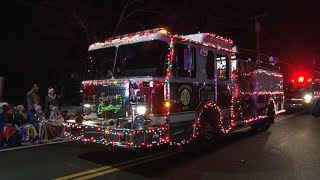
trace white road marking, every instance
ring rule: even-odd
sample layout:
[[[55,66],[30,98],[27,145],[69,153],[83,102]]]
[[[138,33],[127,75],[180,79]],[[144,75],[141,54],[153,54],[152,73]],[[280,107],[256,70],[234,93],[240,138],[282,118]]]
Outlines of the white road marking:
[[[65,140],[67,141],[62,141],[54,142],[46,143],[34,145],[21,146],[17,147],[10,148],[0,149],[0,152],[2,152],[14,150],[29,148],[43,146],[47,145],[56,144],[68,142],[76,141],[78,140]]]

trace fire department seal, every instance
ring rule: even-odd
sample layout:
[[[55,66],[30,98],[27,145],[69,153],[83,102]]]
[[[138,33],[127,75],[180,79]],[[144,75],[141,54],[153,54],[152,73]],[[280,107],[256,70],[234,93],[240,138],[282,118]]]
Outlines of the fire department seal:
[[[187,89],[183,89],[181,92],[181,97],[180,98],[183,105],[187,106],[189,104],[190,100],[190,93]]]

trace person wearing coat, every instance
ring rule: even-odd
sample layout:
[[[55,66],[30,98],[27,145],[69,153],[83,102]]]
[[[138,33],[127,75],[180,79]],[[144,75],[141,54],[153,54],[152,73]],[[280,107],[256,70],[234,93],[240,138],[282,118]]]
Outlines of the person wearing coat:
[[[58,99],[58,98],[55,92],[54,88],[49,88],[48,90],[48,94],[45,98],[46,117],[49,117],[51,109],[54,106],[59,106]]]
[[[32,143],[37,144],[39,139],[38,134],[36,129],[33,125],[28,122],[28,116],[23,105],[18,105],[16,108],[15,114],[14,115],[14,119],[15,123],[19,126],[21,137],[22,135],[22,142],[25,143]]]
[[[58,140],[62,138],[64,136],[65,128],[64,123],[63,125],[64,120],[60,112],[56,106],[53,106],[50,115],[49,120],[46,119],[43,115],[42,108],[37,106],[36,109],[35,107],[37,113],[36,116],[37,121],[39,124],[39,136],[42,141]]]

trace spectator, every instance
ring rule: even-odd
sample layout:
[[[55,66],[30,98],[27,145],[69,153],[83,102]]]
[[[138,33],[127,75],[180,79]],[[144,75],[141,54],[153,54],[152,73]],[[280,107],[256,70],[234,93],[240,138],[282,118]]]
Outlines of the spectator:
[[[9,105],[5,105],[3,108],[3,117],[2,117],[4,121],[3,133],[5,137],[4,139],[4,143],[7,145],[20,145],[21,141],[21,139],[18,133],[17,128],[17,124],[15,124],[13,116],[13,108]]]
[[[2,145],[5,141],[6,143],[4,132],[3,132],[5,124],[5,120],[3,112],[3,107],[8,103],[0,103],[0,145]]]
[[[36,84],[34,84],[32,89],[27,93],[28,110],[28,119],[32,125],[33,123],[34,117],[33,117],[35,113],[35,108],[34,110],[35,104],[40,106],[41,102],[40,101],[40,97],[38,93],[39,89],[38,85]]]
[[[43,114],[42,107],[37,104],[35,104],[34,107],[35,112],[32,118],[33,120],[32,124],[39,129],[40,129],[40,126],[43,121],[45,121],[45,118]]]
[[[53,106],[52,109],[51,113],[50,114],[49,121],[57,124],[62,124],[64,121],[64,119],[61,114],[57,106]]]
[[[54,106],[59,106],[58,101],[57,95],[56,94],[54,88],[49,88],[48,90],[48,94],[45,98],[45,103],[46,113],[46,117],[48,117],[50,112],[50,109]]]
[[[22,137],[22,142],[26,144],[33,143],[38,143],[37,140],[39,140],[38,134],[35,127],[32,124],[28,123],[27,114],[23,105],[19,105],[16,107],[16,111],[14,116],[14,120],[16,124],[20,127],[20,133]]]
[[[41,107],[37,107],[35,108],[37,113],[36,116],[37,121],[39,124],[39,136],[42,141],[54,140],[59,139],[63,137],[65,131],[65,127],[63,123],[63,119],[57,107],[55,106],[53,106],[52,111],[50,117],[50,121],[47,121],[44,117],[42,113],[42,109]]]

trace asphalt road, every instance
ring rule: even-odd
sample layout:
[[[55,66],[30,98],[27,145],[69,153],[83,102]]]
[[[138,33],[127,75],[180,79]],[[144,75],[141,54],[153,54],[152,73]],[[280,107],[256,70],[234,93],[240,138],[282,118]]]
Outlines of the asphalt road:
[[[269,130],[258,132],[249,130],[227,137],[223,142],[212,145],[205,145],[201,146],[191,145],[180,147],[164,147],[157,149],[138,151],[118,150],[110,153],[104,146],[93,144],[84,144],[80,142],[69,142],[10,150],[0,151],[0,180],[13,179],[91,179],[207,179],[302,179],[320,179],[320,119],[307,114],[293,115],[278,116],[275,124],[271,126]]]

